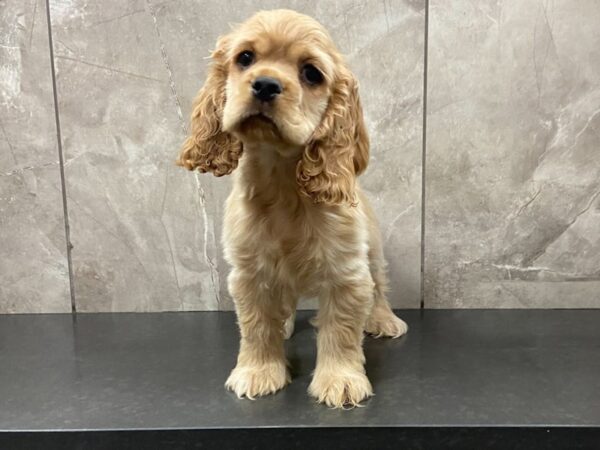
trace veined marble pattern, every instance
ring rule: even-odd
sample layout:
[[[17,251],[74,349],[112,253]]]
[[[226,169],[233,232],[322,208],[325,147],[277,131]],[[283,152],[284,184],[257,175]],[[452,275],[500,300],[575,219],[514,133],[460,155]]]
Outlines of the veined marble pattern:
[[[93,2],[84,0],[65,2],[54,1],[51,6],[59,98],[70,219],[76,305],[79,311],[145,311],[217,309],[219,304],[219,274],[216,268],[212,197],[210,190],[199,185],[195,177],[186,177],[174,164],[177,149],[184,135],[177,105],[173,98],[169,67],[151,6],[142,1]]]
[[[192,100],[204,80],[208,56],[218,36],[229,30],[229,23],[241,21],[259,9],[290,7],[317,16],[333,33],[359,77],[373,145],[372,166],[363,182],[381,216],[394,286],[393,299],[395,306],[418,307],[420,294],[420,238],[421,108],[424,19],[423,2],[320,2],[282,1],[236,2],[192,1],[170,2],[138,1],[98,3],[82,0],[52,3],[60,111],[63,129],[76,298],[79,311],[146,311],[232,308],[225,281],[229,269],[222,259],[220,242],[222,208],[231,183],[228,179],[189,173],[172,165],[188,123]]]
[[[427,307],[600,307],[600,31],[600,3],[593,0],[574,3],[567,0],[526,2],[461,0],[454,2],[430,0],[427,124],[425,250],[425,303]]]
[[[424,1],[373,1],[361,2],[342,0],[330,2],[281,0],[203,2],[187,1],[166,3],[154,2],[152,8],[171,68],[173,84],[186,126],[194,96],[203,83],[207,64],[206,56],[210,53],[218,36],[229,31],[229,23],[241,22],[260,9],[290,8],[316,17],[326,26],[348,60],[361,84],[361,95],[371,139],[372,151],[370,166],[361,182],[379,215],[384,236],[392,283],[391,302],[397,307],[418,307],[420,300],[421,157],[424,12]],[[229,190],[229,180],[223,178],[216,180],[209,175],[200,175],[199,183],[210,186],[215,212],[215,233],[220,240],[221,208]],[[226,288],[226,276],[229,270],[217,246],[221,288],[221,309],[229,309],[233,307]],[[300,307],[315,307],[315,302],[301,302]]]
[[[10,0],[0,2],[0,313],[70,312],[71,308],[64,219],[58,158],[45,2],[41,0]]]
[[[192,99],[204,81],[208,55],[218,36],[259,9],[287,7],[315,16],[329,29],[361,82],[361,94],[372,143],[371,165],[361,180],[380,218],[392,282],[391,302],[397,307],[419,307],[420,296],[423,46],[425,1],[287,0],[166,1],[142,0],[95,2],[88,0],[51,0],[51,8],[71,234],[76,306],[79,311],[149,311],[229,309],[233,306],[225,285],[228,268],[222,258],[220,241],[223,203],[230,189],[230,179],[189,173],[173,165],[188,123]],[[594,0],[515,1],[430,0],[426,168],[424,305],[429,308],[600,307],[600,32],[600,4]],[[44,0],[4,0],[0,4],[0,312],[69,312],[70,295]]]

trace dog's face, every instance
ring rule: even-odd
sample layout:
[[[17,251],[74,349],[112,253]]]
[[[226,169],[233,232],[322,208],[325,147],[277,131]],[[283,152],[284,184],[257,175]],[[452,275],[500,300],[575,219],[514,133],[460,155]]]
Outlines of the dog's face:
[[[283,153],[296,147],[298,160],[296,176],[301,192],[313,198],[315,202],[333,203],[352,202],[354,197],[354,178],[366,168],[368,160],[368,139],[363,120],[356,80],[345,64],[326,30],[312,18],[289,10],[276,10],[260,12],[218,40],[216,49],[212,55],[213,62],[205,83],[196,100],[192,117],[192,131],[181,152],[178,163],[191,170],[209,171],[218,176],[230,173],[236,167],[244,147],[266,142]]]
[[[225,104],[223,114],[223,130],[238,135],[242,141],[280,140],[298,146],[304,146],[320,123],[330,98],[332,81],[335,75],[335,61],[331,51],[331,40],[316,22],[304,16],[300,19],[295,13],[290,16],[280,14],[279,17],[259,15],[244,24],[226,41],[225,58],[228,73],[225,94]]]

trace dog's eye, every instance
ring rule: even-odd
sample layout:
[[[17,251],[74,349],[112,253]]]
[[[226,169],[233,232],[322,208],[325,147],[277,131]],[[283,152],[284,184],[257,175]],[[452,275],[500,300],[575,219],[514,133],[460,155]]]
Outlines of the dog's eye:
[[[323,75],[316,67],[311,64],[305,64],[301,70],[301,75],[304,81],[310,85],[317,85],[323,83]]]
[[[255,57],[254,53],[251,51],[243,51],[238,55],[236,60],[237,64],[241,66],[243,68],[249,67],[254,61]]]

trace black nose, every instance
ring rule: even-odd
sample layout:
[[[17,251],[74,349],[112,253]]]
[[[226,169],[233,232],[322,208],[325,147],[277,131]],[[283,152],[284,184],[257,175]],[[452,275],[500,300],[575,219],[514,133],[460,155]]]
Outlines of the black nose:
[[[255,79],[252,85],[252,90],[254,97],[261,101],[268,102],[273,100],[276,96],[282,92],[282,88],[281,84],[277,79],[269,77],[263,76]]]

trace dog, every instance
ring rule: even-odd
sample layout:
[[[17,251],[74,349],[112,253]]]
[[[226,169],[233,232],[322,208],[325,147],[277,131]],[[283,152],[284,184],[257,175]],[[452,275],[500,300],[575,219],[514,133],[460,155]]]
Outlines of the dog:
[[[189,134],[180,152],[177,163],[190,170],[222,176],[233,173],[234,184],[226,203],[223,233],[224,256],[232,267],[227,286],[235,304],[241,338],[237,364],[224,385],[238,396],[252,399],[277,392],[291,382],[283,341],[291,335],[298,297],[318,297],[317,332],[317,363],[308,391],[317,401],[336,408],[355,406],[374,394],[364,369],[363,331],[378,337],[398,337],[408,332],[406,323],[394,315],[386,298],[388,284],[380,234],[374,213],[356,180],[366,169],[369,158],[369,144],[356,80],[324,27],[311,17],[289,10],[261,11],[218,39],[206,80],[194,103]]]

